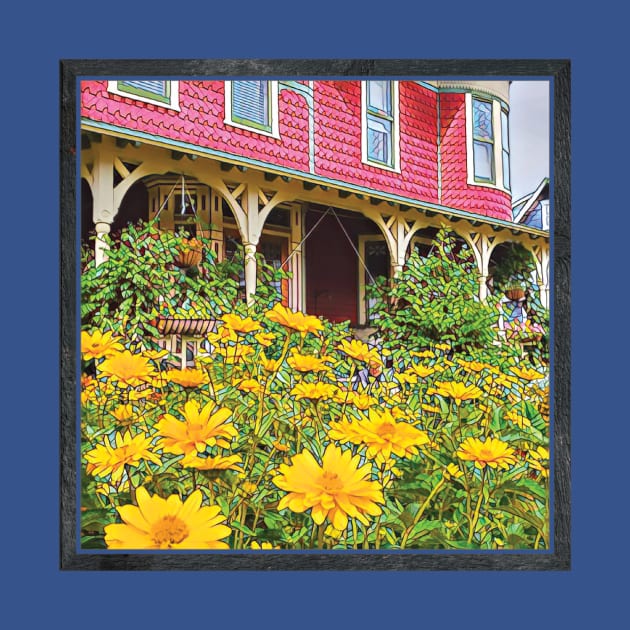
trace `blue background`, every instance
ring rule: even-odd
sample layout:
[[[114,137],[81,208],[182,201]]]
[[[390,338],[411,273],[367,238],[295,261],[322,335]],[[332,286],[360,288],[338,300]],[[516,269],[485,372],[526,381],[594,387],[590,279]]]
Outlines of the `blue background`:
[[[68,628],[168,628],[192,623],[201,627],[427,627],[570,627],[578,622],[602,629],[618,627],[627,594],[627,448],[628,444],[627,379],[627,317],[611,315],[618,273],[626,268],[628,194],[616,194],[617,184],[626,182],[627,108],[627,36],[624,21],[608,11],[609,2],[597,2],[595,10],[535,1],[515,5],[465,2],[414,3],[388,2],[376,9],[365,3],[323,2],[253,3],[246,11],[242,3],[62,3],[35,9],[25,3],[5,9],[2,41],[3,183],[3,355],[5,370],[1,424],[3,455],[0,514],[3,587],[1,614],[11,628],[34,628],[44,624]],[[572,333],[573,569],[568,572],[327,573],[63,572],[58,571],[58,255],[59,59],[64,58],[219,58],[570,58],[572,62],[572,253]],[[618,281],[627,288],[627,275]]]

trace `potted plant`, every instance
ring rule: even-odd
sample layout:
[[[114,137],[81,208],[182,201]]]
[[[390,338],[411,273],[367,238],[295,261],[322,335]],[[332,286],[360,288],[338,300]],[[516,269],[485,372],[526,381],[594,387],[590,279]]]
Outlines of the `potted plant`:
[[[182,239],[179,249],[174,259],[174,264],[181,269],[186,269],[198,265],[202,259],[202,242],[195,237]]]
[[[522,300],[525,296],[525,290],[521,283],[512,281],[505,284],[503,290],[506,297],[512,301],[517,301]]]

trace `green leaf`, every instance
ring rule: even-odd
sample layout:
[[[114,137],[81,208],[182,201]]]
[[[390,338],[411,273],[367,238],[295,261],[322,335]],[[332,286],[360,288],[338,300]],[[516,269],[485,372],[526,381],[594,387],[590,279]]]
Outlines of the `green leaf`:
[[[232,520],[230,524],[231,526],[240,531],[241,531],[249,536],[256,537],[256,533],[248,527],[246,525],[242,524],[235,520]]]
[[[533,526],[539,531],[544,531],[545,524],[541,519],[530,513],[524,511],[513,505],[506,505],[504,506],[499,506],[495,508],[487,508],[492,512],[504,512],[522,519]]]

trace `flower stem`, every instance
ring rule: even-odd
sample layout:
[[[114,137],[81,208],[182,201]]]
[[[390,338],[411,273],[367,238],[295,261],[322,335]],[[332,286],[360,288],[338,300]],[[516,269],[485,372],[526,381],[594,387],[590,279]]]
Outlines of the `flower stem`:
[[[132,504],[137,505],[136,493],[136,489],[133,484],[131,477],[131,469],[129,464],[125,464],[125,470],[127,474],[130,494]]]
[[[324,547],[324,539],[325,525],[325,521],[318,525],[317,532],[317,548],[319,549],[323,549]]]
[[[483,498],[483,491],[485,479],[486,470],[485,466],[482,471],[481,478],[481,482],[478,499],[473,517],[470,528],[468,539],[468,543],[471,543],[473,538],[476,526],[479,518],[481,505]]]
[[[445,478],[443,476],[432,490],[423,503],[413,520],[412,524],[408,527],[406,529],[401,540],[400,548],[404,550],[408,539],[413,529],[420,521],[428,505],[439,491],[445,482]]]

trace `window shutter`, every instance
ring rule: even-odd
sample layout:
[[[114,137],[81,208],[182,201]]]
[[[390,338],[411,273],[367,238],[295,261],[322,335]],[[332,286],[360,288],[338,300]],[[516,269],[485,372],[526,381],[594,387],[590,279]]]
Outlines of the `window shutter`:
[[[124,81],[123,84],[141,91],[163,97],[168,97],[166,81],[140,80],[142,81]]]
[[[232,114],[233,118],[241,119],[262,125],[269,126],[269,121],[267,98],[267,81],[234,81],[232,84]]]

